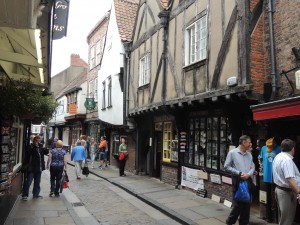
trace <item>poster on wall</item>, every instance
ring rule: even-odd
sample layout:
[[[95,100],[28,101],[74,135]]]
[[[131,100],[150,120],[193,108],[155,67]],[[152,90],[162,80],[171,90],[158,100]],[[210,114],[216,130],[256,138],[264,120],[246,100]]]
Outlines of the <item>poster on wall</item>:
[[[197,170],[182,166],[181,183],[181,185],[195,190],[202,189],[204,189],[204,180],[200,178],[199,174],[199,170]]]

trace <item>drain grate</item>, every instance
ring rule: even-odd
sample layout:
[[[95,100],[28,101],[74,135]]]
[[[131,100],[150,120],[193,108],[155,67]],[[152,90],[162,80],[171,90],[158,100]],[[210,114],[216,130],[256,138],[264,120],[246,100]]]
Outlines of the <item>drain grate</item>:
[[[84,206],[84,203],[80,202],[74,202],[76,203],[72,203],[72,205],[73,207]]]

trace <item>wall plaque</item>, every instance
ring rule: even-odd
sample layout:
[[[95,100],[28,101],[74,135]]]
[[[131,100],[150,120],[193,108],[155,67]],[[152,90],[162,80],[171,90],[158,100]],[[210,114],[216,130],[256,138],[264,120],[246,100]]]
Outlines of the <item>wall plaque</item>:
[[[214,174],[210,174],[210,181],[213,183],[221,184],[221,179],[220,175]]]
[[[225,183],[232,185],[232,178],[230,177],[222,176],[222,182]]]

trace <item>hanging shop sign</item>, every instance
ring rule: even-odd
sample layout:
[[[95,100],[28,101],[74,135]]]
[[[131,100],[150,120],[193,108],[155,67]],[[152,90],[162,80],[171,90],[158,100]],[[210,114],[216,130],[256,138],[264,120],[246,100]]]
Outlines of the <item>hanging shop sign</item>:
[[[95,108],[96,104],[95,103],[94,98],[86,98],[86,100],[84,104],[85,108],[89,110],[93,110]]]
[[[77,105],[75,104],[69,104],[69,114],[76,114],[77,112]]]
[[[53,29],[52,27],[53,35],[53,40],[61,39],[62,37],[66,36],[67,30],[68,17],[69,7],[69,0],[55,0],[54,10],[53,21]]]

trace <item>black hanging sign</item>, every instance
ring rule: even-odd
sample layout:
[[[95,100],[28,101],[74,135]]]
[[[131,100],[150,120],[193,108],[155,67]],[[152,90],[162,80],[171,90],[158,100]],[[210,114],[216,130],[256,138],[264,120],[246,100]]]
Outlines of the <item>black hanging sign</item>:
[[[65,36],[66,36],[67,32],[68,15],[69,9],[69,0],[55,0],[54,8],[53,23],[53,29],[52,27],[53,35],[53,40],[59,39]]]

